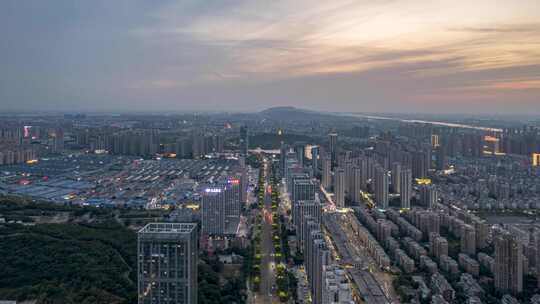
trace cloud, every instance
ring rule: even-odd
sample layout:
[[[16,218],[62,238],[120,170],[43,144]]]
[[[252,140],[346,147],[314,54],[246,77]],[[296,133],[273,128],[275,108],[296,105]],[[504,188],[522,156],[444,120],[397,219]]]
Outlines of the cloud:
[[[503,25],[495,27],[471,27],[453,28],[448,29],[452,31],[462,32],[477,33],[483,34],[514,33],[540,33],[540,23],[533,23],[531,24],[521,24]]]
[[[225,107],[229,110],[261,109],[269,106],[291,104],[319,109],[387,111],[450,111],[458,108],[444,108],[439,100],[451,100],[462,108],[467,107],[468,98],[491,99],[496,112],[507,110],[500,100],[515,97],[529,105],[534,96],[540,69],[540,13],[534,0],[506,1],[495,7],[491,0],[465,1],[360,1],[342,0],[315,2],[309,0],[287,1],[238,0],[222,1],[166,0],[150,3],[143,0],[133,0],[77,2],[62,0],[52,2],[7,0],[0,4],[0,34],[7,43],[0,44],[0,109],[33,109],[49,106],[60,109],[213,109]],[[514,106],[512,110],[529,111],[527,107]]]

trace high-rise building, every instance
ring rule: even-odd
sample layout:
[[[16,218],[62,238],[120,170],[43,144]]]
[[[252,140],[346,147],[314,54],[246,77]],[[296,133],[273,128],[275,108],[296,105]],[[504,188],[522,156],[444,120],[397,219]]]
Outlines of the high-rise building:
[[[216,134],[212,137],[213,141],[212,144],[212,148],[213,152],[222,153],[224,149],[224,138],[222,134]]]
[[[430,242],[431,250],[432,254],[438,259],[442,256],[447,256],[448,254],[448,242],[445,237],[437,236],[435,233],[435,236],[431,238]]]
[[[305,244],[305,249],[304,253],[305,259],[305,265],[307,277],[313,292],[314,278],[315,268],[314,266],[315,262],[314,245],[315,241],[319,239],[324,240],[324,236],[320,229],[320,226],[318,225],[315,227],[312,222],[307,224],[306,228],[310,229],[304,233],[306,233]]]
[[[332,184],[331,165],[331,159],[327,157],[323,159],[322,166],[322,185],[325,189],[329,189]]]
[[[197,131],[193,133],[192,138],[192,155],[194,159],[198,159],[206,155],[206,147],[205,143],[204,136],[200,131]]]
[[[357,166],[353,166],[352,185],[352,193],[351,198],[353,202],[357,202],[357,203],[361,202],[362,198],[361,194],[362,182],[362,175],[361,168]]]
[[[334,166],[337,162],[338,147],[337,149],[338,142],[338,134],[334,132],[333,132],[328,135],[329,139],[329,147],[331,159],[332,166]]]
[[[303,228],[303,234],[302,238],[304,241],[304,245],[302,249],[302,253],[303,252],[305,257],[304,262],[307,271],[310,261],[307,257],[308,256],[308,252],[310,248],[308,241],[309,237],[310,239],[311,232],[316,230],[320,230],[320,220],[315,219],[311,216],[306,215],[303,220],[304,221]]]
[[[424,235],[428,236],[432,233],[439,234],[440,230],[440,221],[439,214],[431,211],[423,210],[415,209],[417,210],[412,210],[410,214],[412,215],[412,220],[415,226],[419,228],[424,234]]]
[[[240,219],[241,207],[241,179],[234,177],[228,179],[222,187],[224,190],[225,199],[224,203],[225,221],[225,234],[234,234],[237,230]]]
[[[292,176],[296,173],[304,173],[305,171],[303,167],[299,165],[299,164],[295,157],[295,153],[293,152],[289,152],[286,157],[285,162],[285,166],[283,171],[284,175],[282,177],[286,179],[287,185],[292,185]]]
[[[249,136],[248,127],[244,125],[240,127],[240,139],[239,143],[240,149],[240,154],[246,155],[248,154],[249,144]]]
[[[461,237],[461,252],[465,253],[471,256],[475,256],[476,254],[476,235],[475,228],[470,225],[466,224],[462,226]]]
[[[383,219],[378,219],[377,222],[376,238],[382,243],[386,241],[389,237],[391,237],[392,230],[392,226],[390,221]]]
[[[427,208],[431,209],[435,209],[437,206],[438,195],[437,194],[437,190],[435,186],[431,184],[427,185],[421,185],[420,192],[421,199],[421,203]]]
[[[240,187],[241,194],[240,195],[240,200],[243,204],[247,203],[248,197],[248,183],[249,185],[248,174],[247,170],[244,166],[240,171],[239,175]]]
[[[345,160],[343,167],[345,171],[345,184],[346,182],[345,189],[346,197],[350,199],[352,198],[353,188],[353,182],[354,184],[353,176],[354,168],[351,160],[347,160],[346,162]]]
[[[55,153],[59,153],[63,151],[64,149],[64,132],[62,128],[57,128],[59,129],[55,130],[53,140],[53,148]]]
[[[335,204],[337,208],[341,208],[345,207],[345,188],[346,184],[345,175],[345,170],[341,168],[337,168],[335,176],[335,184],[334,189],[335,199]]]
[[[314,182],[310,179],[294,179],[292,187],[292,199],[293,203],[297,201],[309,201],[315,199],[315,186]]]
[[[388,183],[389,185],[387,172],[381,165],[377,165],[375,169],[375,194],[376,204],[378,208],[383,209],[388,209]]]
[[[316,176],[319,172],[319,154],[320,150],[319,146],[312,146],[311,149],[311,164],[313,172]]]
[[[281,142],[280,151],[280,164],[281,176],[284,177],[285,177],[286,169],[286,165],[287,155],[290,149],[289,146]]]
[[[369,178],[368,165],[368,161],[365,157],[361,157],[358,162],[358,164],[360,168],[361,175],[360,180],[360,188],[363,190],[367,190],[367,182]]]
[[[395,193],[401,193],[401,184],[400,180],[401,176],[401,172],[402,168],[400,163],[396,162],[395,161],[392,165],[391,175],[391,179],[393,191]]]
[[[294,145],[294,149],[296,156],[296,158],[300,166],[304,166],[305,150],[305,144],[301,143],[298,143]]]
[[[202,233],[208,235],[221,235],[225,233],[225,198],[224,189],[221,187],[210,187],[205,189],[202,194],[201,207],[201,215]]]
[[[192,146],[191,141],[190,139],[186,137],[187,138],[181,138],[176,141],[175,148],[175,153],[177,158],[187,158],[192,155]]]
[[[230,178],[223,183],[207,187],[202,193],[201,210],[202,233],[210,236],[219,235],[234,234],[239,223],[241,207],[240,200],[241,193],[240,188],[240,180],[236,178]]]
[[[311,232],[307,241],[309,249],[306,253],[307,266],[306,268],[308,277],[308,281],[310,284],[313,304],[323,304],[323,272],[326,266],[330,264],[331,258],[331,254],[328,248],[321,230],[316,230]]]
[[[496,289],[502,292],[510,292],[514,294],[520,293],[523,289],[523,250],[522,246],[517,239],[507,232],[496,233],[494,238],[495,252],[495,259],[494,284]]]
[[[447,167],[448,163],[447,159],[446,146],[444,145],[440,145],[436,151],[436,169],[439,170],[445,170]]]
[[[537,287],[540,288],[540,230],[536,230],[533,234],[533,238],[535,251],[536,273],[537,279]]]
[[[138,304],[174,303],[197,304],[197,274],[198,254],[197,225],[193,223],[149,223],[138,232]]]
[[[295,227],[296,234],[299,241],[299,248],[303,248],[304,244],[304,234],[306,222],[308,218],[319,224],[321,223],[322,208],[322,204],[318,201],[314,200],[308,200],[304,201],[297,201],[293,203],[292,213],[293,223]]]
[[[410,202],[412,195],[412,173],[411,169],[403,169],[400,173],[400,179],[399,177],[400,187],[400,194],[401,208],[410,208]]]
[[[424,178],[428,176],[429,162],[429,158],[428,154],[424,151],[418,151],[414,153],[413,152],[412,165],[412,170],[413,178]]]
[[[482,249],[486,247],[487,247],[487,241],[489,233],[489,225],[486,221],[479,218],[475,218],[472,224],[474,225],[476,233],[476,246],[478,249]]]
[[[310,172],[302,167],[301,167],[297,165],[299,164],[295,163],[294,167],[289,167],[287,171],[288,171],[288,174],[286,178],[287,190],[290,194],[292,199],[293,197],[294,188],[295,182],[296,180],[300,180],[311,181],[311,172]]]

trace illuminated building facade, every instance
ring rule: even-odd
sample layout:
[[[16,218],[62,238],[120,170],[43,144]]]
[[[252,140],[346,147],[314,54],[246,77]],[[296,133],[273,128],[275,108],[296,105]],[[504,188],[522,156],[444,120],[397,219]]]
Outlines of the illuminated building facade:
[[[138,232],[138,304],[170,303],[193,304],[197,303],[197,275],[198,253],[197,224],[193,223],[149,223]]]
[[[201,209],[202,233],[208,235],[219,235],[234,234],[239,223],[241,204],[241,193],[240,180],[236,178],[229,178],[226,182],[208,187],[202,193]]]
[[[540,166],[540,153],[533,153],[532,156],[532,164],[535,168],[536,167]]]
[[[208,235],[222,235],[225,231],[225,196],[224,189],[220,187],[214,187],[212,188],[206,188],[202,194],[201,209],[202,233]]]

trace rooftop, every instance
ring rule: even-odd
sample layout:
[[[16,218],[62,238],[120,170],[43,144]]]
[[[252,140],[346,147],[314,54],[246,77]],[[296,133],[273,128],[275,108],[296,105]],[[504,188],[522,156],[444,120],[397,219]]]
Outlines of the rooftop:
[[[139,231],[139,234],[144,233],[190,233],[196,228],[197,224],[193,223],[149,223]]]

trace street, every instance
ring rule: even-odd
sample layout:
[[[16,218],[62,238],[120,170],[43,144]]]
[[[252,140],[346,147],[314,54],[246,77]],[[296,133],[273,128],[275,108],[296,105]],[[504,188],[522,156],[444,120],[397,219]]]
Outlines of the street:
[[[264,169],[265,167],[265,186],[264,207],[262,210],[262,223],[261,250],[262,254],[261,277],[261,282],[259,294],[257,296],[255,302],[268,304],[279,303],[279,299],[275,294],[275,290],[273,290],[273,286],[275,286],[275,274],[274,248],[272,240],[272,228],[271,191],[269,191],[269,173],[268,166],[265,162]]]

